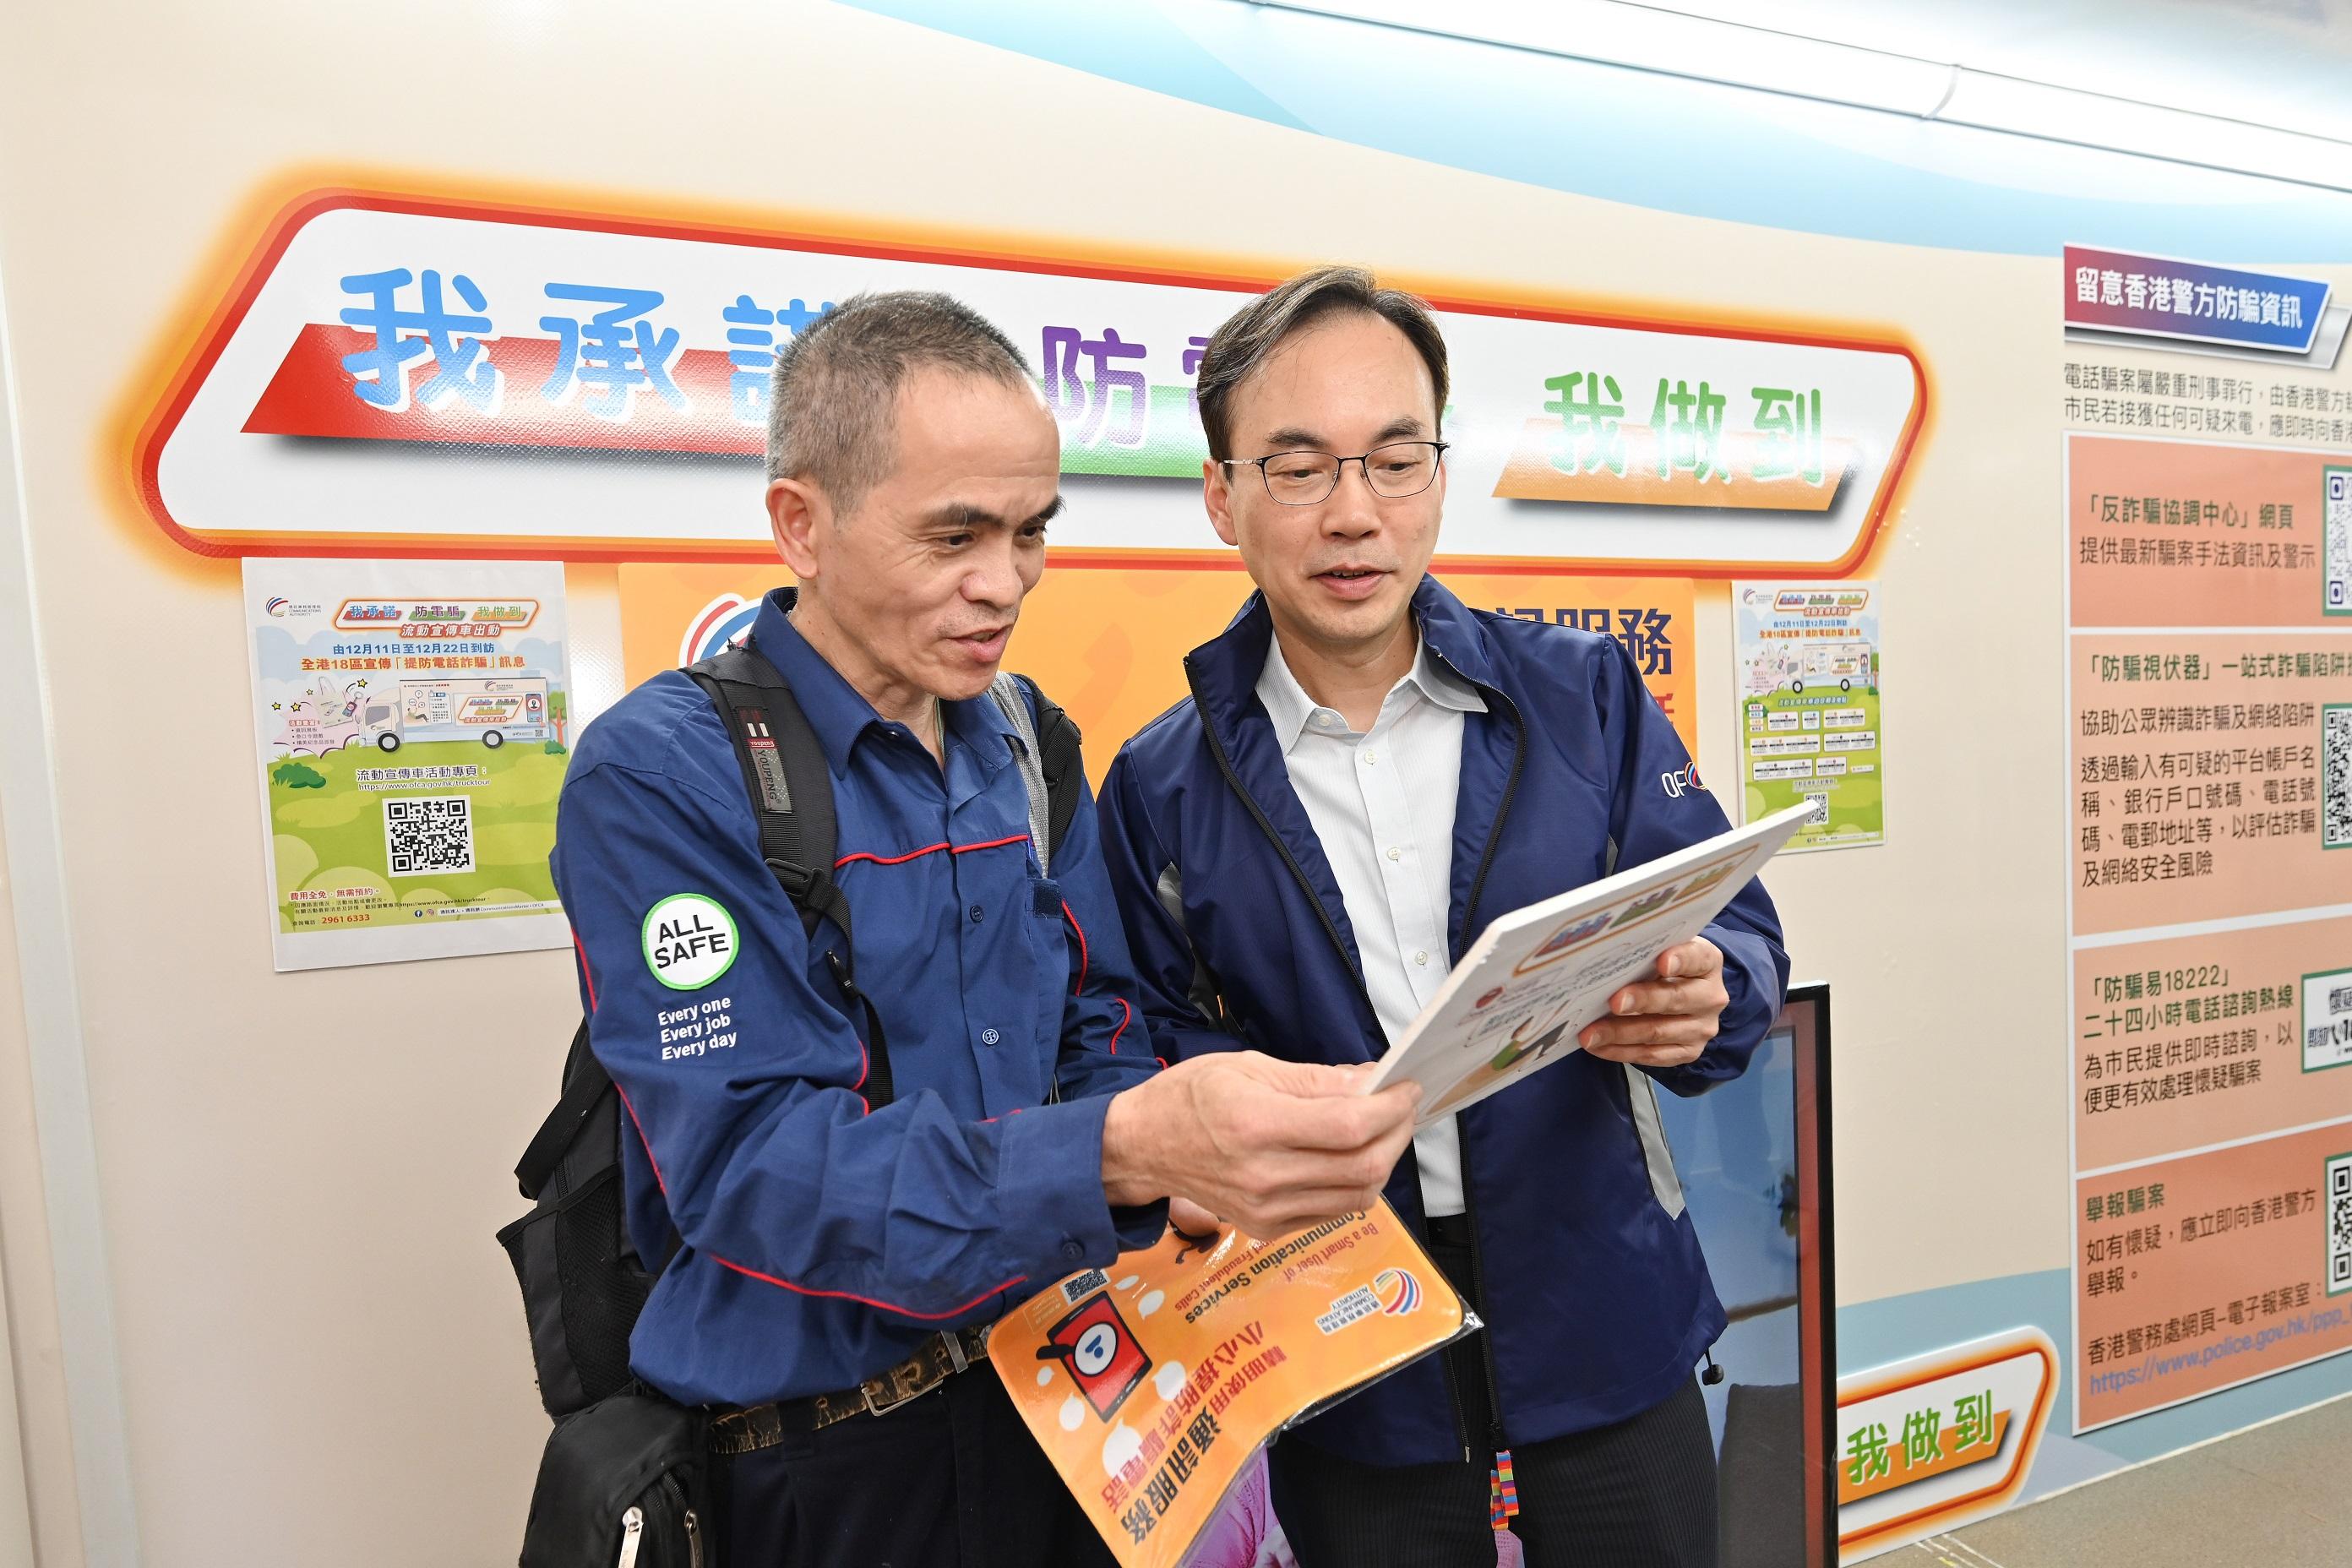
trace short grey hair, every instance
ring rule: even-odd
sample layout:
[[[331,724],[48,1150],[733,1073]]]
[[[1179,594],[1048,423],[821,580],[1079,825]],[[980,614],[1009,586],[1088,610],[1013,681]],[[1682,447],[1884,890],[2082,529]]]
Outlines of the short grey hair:
[[[1199,363],[1196,384],[1198,408],[1211,458],[1222,461],[1232,456],[1230,402],[1234,394],[1289,337],[1331,314],[1349,311],[1375,315],[1399,329],[1421,356],[1431,376],[1438,417],[1442,420],[1449,392],[1448,352],[1434,317],[1426,302],[1406,291],[1382,286],[1370,271],[1355,267],[1328,266],[1295,276],[1240,309],[1213,333]]]
[[[971,308],[940,292],[903,290],[860,293],[833,307],[798,331],[775,359],[771,387],[766,469],[769,479],[806,479],[824,490],[841,516],[855,510],[867,491],[889,475],[897,461],[896,398],[909,372],[933,365],[1010,384],[1031,384],[1029,364],[1007,335]]]

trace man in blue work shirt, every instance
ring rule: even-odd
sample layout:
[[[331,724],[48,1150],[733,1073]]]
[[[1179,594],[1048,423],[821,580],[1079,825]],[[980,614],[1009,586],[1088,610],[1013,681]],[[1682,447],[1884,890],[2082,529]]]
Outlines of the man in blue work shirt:
[[[942,296],[898,293],[852,299],[796,336],[773,375],[767,501],[775,541],[801,586],[768,596],[751,644],[788,682],[829,767],[839,826],[835,878],[856,918],[855,983],[876,1004],[896,1086],[889,1104],[868,1106],[867,1028],[824,956],[838,931],[810,932],[763,859],[757,819],[725,724],[701,689],[677,672],[646,682],[585,731],[562,798],[553,868],[575,931],[593,1047],[622,1094],[629,1230],[641,1255],[658,1258],[673,1226],[681,1242],[636,1322],[634,1370],[674,1399],[719,1408],[731,1568],[806,1563],[1012,1564],[1097,1561],[1103,1549],[984,1365],[976,1331],[1059,1276],[1157,1239],[1172,1194],[1274,1230],[1364,1206],[1410,1136],[1412,1096],[1360,1096],[1355,1074],[1257,1058],[1159,1070],[1132,1003],[1132,977],[1087,798],[1045,865],[1011,721],[988,695],[1058,507],[1058,432],[1016,349],[979,316]]]
[[[1727,825],[1623,651],[1608,637],[1469,610],[1427,574],[1443,511],[1446,348],[1427,307],[1353,268],[1330,268],[1293,279],[1238,312],[1212,337],[1198,371],[1209,517],[1260,589],[1226,632],[1186,658],[1192,695],[1124,747],[1104,786],[1104,845],[1159,1054],[1192,1062],[1248,1046],[1309,1062],[1375,1060],[1418,1014],[1491,918],[1720,833]],[[1699,938],[1661,955],[1656,980],[1626,987],[1570,1056],[1418,1133],[1385,1192],[1487,1323],[1487,1330],[1356,1396],[1273,1450],[1273,1502],[1304,1568],[1443,1567],[1492,1560],[1488,1489],[1498,1454],[1511,1456],[1519,1509],[1513,1526],[1536,1567],[1715,1568],[1715,1475],[1696,1364],[1724,1327],[1660,1126],[1653,1082],[1686,1095],[1739,1073],[1780,1006],[1788,968],[1770,900],[1751,884]]]

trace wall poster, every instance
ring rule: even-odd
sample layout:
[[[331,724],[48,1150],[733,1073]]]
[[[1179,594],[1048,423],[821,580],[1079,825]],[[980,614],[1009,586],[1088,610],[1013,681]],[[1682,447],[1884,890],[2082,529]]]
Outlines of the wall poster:
[[[565,946],[570,939],[549,870],[556,804],[578,715],[571,713],[562,567],[546,563],[252,559],[245,561],[244,584],[276,966],[280,971]]]
[[[1801,802],[1812,803],[1815,812],[1787,851],[1877,845],[1885,840],[1880,586],[1867,582],[1821,583],[1733,584],[1742,820],[1751,822]]]

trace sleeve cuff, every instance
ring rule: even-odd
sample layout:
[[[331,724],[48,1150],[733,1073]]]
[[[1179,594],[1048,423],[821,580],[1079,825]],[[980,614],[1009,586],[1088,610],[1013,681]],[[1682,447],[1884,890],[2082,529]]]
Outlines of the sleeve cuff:
[[[1024,1239],[1023,1251],[1041,1279],[1050,1279],[1081,1268],[1106,1266],[1126,1245],[1101,1184],[1102,1142],[1109,1095],[1031,1109],[1005,1119],[999,1159],[1000,1211],[1009,1227]],[[1121,1210],[1123,1216],[1141,1210]]]
[[[1707,926],[1702,933],[1724,953],[1724,982],[1728,999],[1724,1013],[1727,1036],[1753,1032],[1759,1039],[1769,1029],[1779,1006],[1779,998],[1770,994],[1772,984],[1759,985],[1758,962],[1762,959],[1763,974],[1777,982],[1778,974],[1769,957],[1755,951],[1762,944],[1753,934],[1717,923]]]
[[[1142,1205],[1110,1208],[1110,1214],[1119,1252],[1124,1253],[1140,1250],[1156,1245],[1166,1233],[1168,1226],[1168,1201],[1164,1198]]]

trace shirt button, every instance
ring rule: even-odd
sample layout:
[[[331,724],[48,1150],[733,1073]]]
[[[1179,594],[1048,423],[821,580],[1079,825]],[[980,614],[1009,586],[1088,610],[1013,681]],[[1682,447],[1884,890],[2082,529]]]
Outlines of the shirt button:
[[[982,1031],[981,1038],[983,1044],[992,1047],[999,1043],[1001,1037],[999,1031],[992,1026]]]
[[[1376,761],[1375,752],[1368,749],[1361,753],[1364,764],[1368,766],[1375,765]]]
[[[1428,963],[1429,955],[1424,950],[1414,953],[1414,961],[1417,965],[1424,965]]]
[[[1085,1248],[1080,1243],[1074,1239],[1066,1238],[1061,1245],[1060,1251],[1065,1259],[1074,1263],[1082,1260],[1085,1255]]]
[[[1401,848],[1394,847],[1391,847],[1385,852],[1387,858],[1395,862],[1401,858]]]
[[[974,923],[981,923],[983,920],[983,909],[982,905],[975,903],[970,907],[969,913],[971,921]]]

